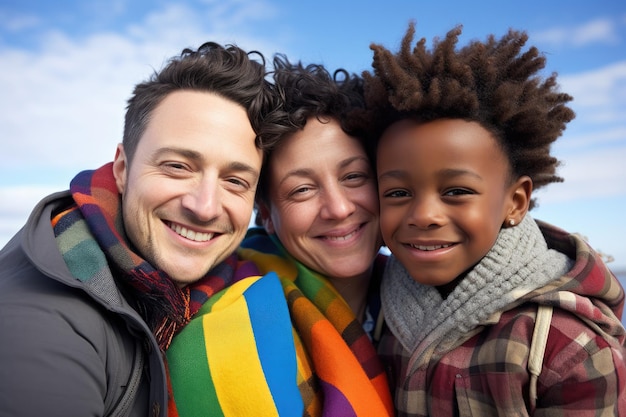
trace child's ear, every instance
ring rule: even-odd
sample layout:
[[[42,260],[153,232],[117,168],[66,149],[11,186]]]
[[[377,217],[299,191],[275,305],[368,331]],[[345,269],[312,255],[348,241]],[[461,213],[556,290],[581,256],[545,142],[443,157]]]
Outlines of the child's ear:
[[[511,227],[520,223],[523,219],[528,211],[530,203],[533,186],[531,177],[526,176],[522,176],[510,187],[510,195],[509,206],[502,224],[506,227]]]
[[[257,204],[257,208],[261,222],[264,228],[268,234],[274,234],[275,232],[273,223],[271,219],[270,213],[270,209],[268,207],[266,203],[259,201]]]

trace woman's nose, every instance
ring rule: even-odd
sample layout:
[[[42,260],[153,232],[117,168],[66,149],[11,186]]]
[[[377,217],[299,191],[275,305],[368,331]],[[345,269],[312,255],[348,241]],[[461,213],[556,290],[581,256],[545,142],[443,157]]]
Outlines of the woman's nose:
[[[355,205],[346,191],[341,187],[335,187],[335,188],[328,190],[324,193],[322,206],[320,212],[320,217],[328,219],[336,219],[345,218],[352,214],[355,210]]]

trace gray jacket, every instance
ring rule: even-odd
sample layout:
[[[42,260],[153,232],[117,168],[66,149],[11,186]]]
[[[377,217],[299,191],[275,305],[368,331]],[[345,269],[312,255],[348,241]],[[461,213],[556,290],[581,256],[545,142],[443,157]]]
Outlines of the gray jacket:
[[[60,208],[67,207],[72,201],[69,192],[60,192],[47,197],[36,206],[26,224],[0,252],[0,416],[23,417],[41,416],[54,417],[147,416],[164,417],[167,409],[167,391],[164,367],[157,343],[145,323],[123,298],[111,274],[96,283],[88,284],[80,282],[71,275],[57,248],[50,217]]]

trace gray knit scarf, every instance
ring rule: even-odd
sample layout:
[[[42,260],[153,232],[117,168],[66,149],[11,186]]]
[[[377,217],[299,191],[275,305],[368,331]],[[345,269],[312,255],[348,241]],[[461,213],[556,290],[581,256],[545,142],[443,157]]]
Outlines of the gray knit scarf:
[[[389,259],[383,278],[381,290],[384,316],[391,330],[406,349],[412,352],[419,348],[420,356],[437,351],[445,352],[459,343],[459,339],[480,325],[496,320],[500,312],[507,310],[526,294],[558,278],[570,270],[574,262],[562,253],[549,249],[539,228],[530,215],[526,215],[522,222],[514,227],[502,228],[493,247],[444,300],[435,287],[420,284],[414,281],[400,263],[394,258]]]

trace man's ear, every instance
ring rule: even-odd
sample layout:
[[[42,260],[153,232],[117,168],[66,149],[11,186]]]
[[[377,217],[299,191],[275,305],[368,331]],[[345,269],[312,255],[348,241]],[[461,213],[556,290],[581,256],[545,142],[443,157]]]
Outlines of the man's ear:
[[[527,176],[522,176],[510,187],[510,197],[509,206],[503,222],[503,226],[513,226],[520,223],[523,219],[528,211],[532,193],[533,186],[532,179]]]
[[[123,194],[126,186],[126,182],[128,173],[128,163],[126,155],[124,151],[123,144],[119,143],[117,147],[115,157],[113,163],[113,173],[119,194]]]
[[[261,220],[263,226],[268,234],[274,234],[275,232],[274,226],[271,217],[269,208],[265,202],[259,201],[257,204],[258,215]]]

